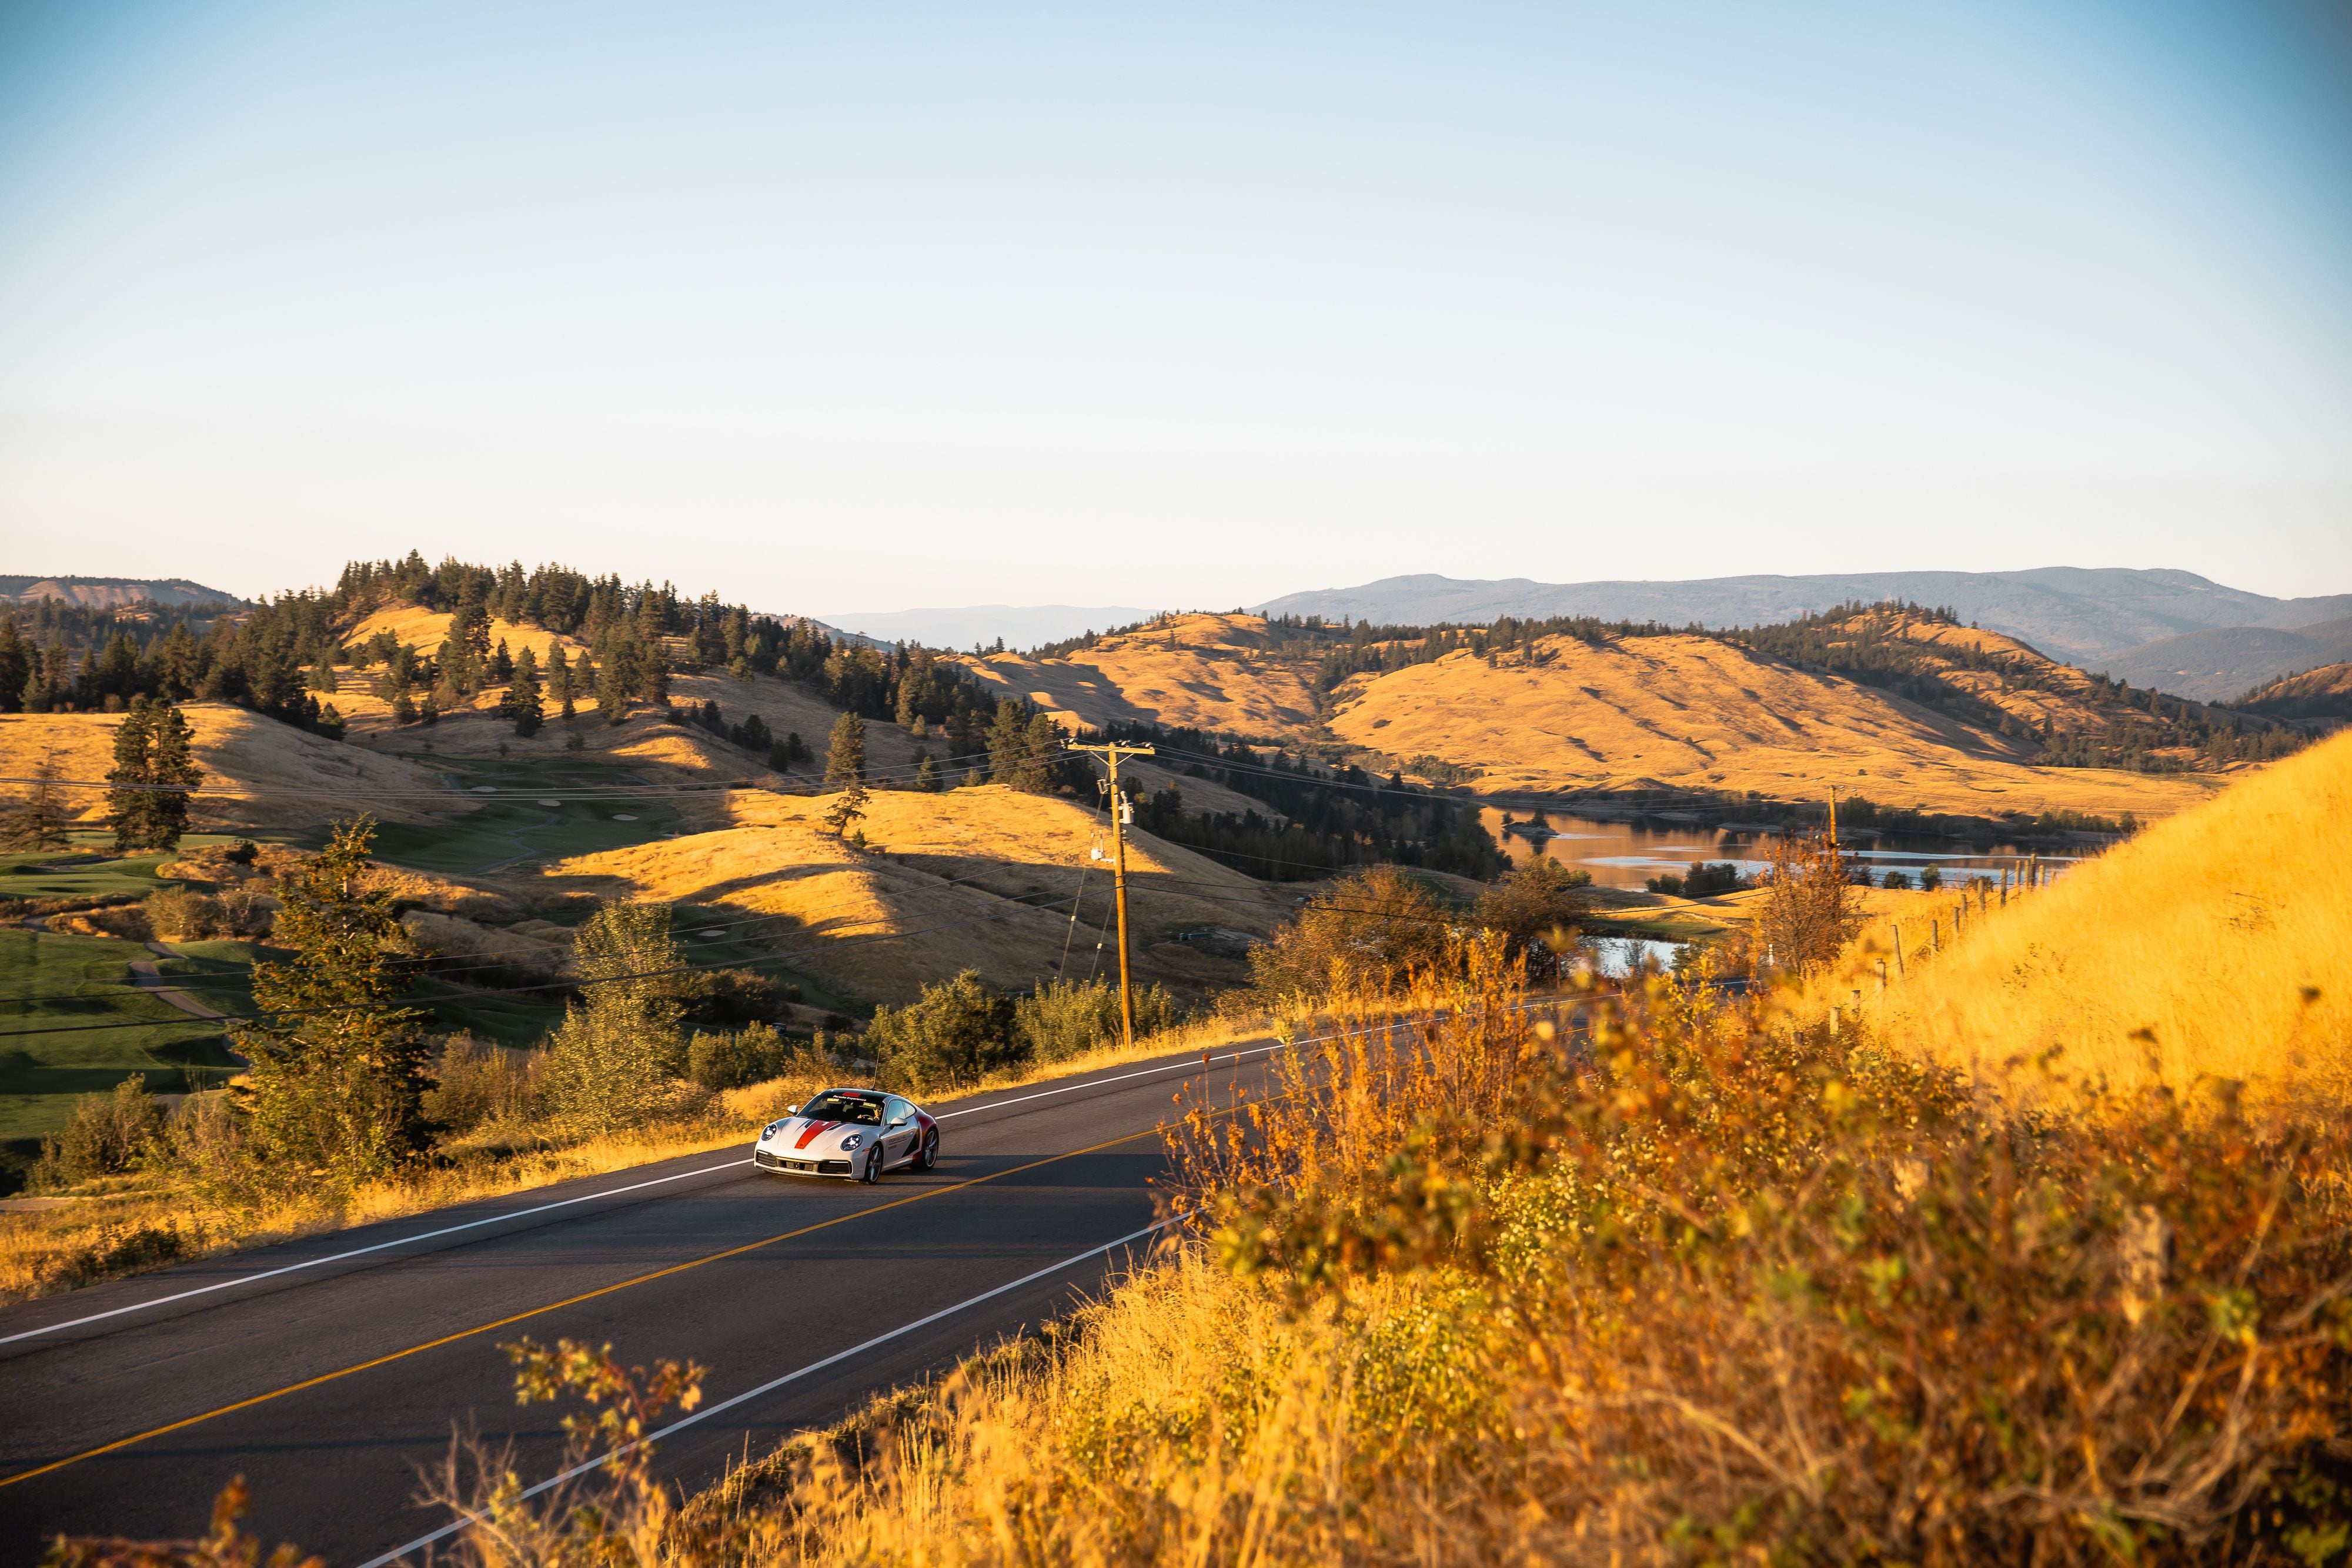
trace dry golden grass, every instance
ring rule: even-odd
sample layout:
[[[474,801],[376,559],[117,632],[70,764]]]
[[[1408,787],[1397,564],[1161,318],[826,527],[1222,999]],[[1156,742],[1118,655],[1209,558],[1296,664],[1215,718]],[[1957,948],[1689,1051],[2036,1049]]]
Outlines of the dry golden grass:
[[[988,690],[1034,702],[1069,727],[1097,727],[1113,721],[1153,722],[1258,737],[1303,736],[1317,726],[1313,662],[1282,655],[1278,637],[1260,616],[1187,614],[1168,617],[1141,632],[1101,640],[1096,646],[1044,661],[1010,653],[986,657],[957,656]]]
[[[187,703],[181,708],[194,732],[194,753],[205,777],[191,806],[194,824],[204,828],[291,828],[320,821],[358,803],[382,819],[415,822],[476,809],[432,771],[406,761],[326,740],[229,704]],[[0,715],[0,772],[25,773],[53,746],[66,778],[101,780],[110,768],[119,714]],[[67,797],[86,821],[100,820],[106,812],[102,790],[75,790]],[[431,800],[372,799],[377,793],[447,795],[447,806]],[[21,798],[23,786],[0,786],[6,798]],[[236,800],[245,790],[272,790],[268,796]]]
[[[814,950],[794,962],[862,997],[894,1002],[912,999],[921,980],[972,967],[1001,988],[1024,988],[1053,976],[1066,946],[1076,975],[1087,973],[1110,894],[1107,864],[1090,861],[1100,818],[1066,800],[988,785],[934,794],[881,790],[869,797],[863,852],[835,838],[822,826],[828,798],[740,793],[728,797],[734,827],[562,861],[546,870],[541,886],[734,906],[779,917],[782,940]],[[1129,915],[1139,979],[1192,990],[1245,977],[1237,962],[1213,958],[1169,938],[1178,932],[1210,925],[1263,934],[1286,913],[1286,900],[1237,872],[1138,831],[1129,838]],[[1087,869],[1074,932],[1066,900],[1079,891],[1081,868]],[[868,939],[898,933],[908,939],[877,944]]]
[[[1984,815],[2062,809],[2158,817],[2210,797],[2221,781],[2207,775],[2153,776],[2105,770],[2032,768],[2019,761],[2022,748],[1858,684],[1780,665],[1710,638],[1673,635],[1612,639],[1595,646],[1570,637],[1542,639],[1531,657],[1506,657],[1493,666],[1467,651],[1378,677],[1359,676],[1341,687],[1329,727],[1343,739],[1402,758],[1428,754],[1485,771],[1472,787],[1483,793],[1673,788],[1759,792],[1775,799],[1817,798],[1829,789],[1934,811]]]
[[[1715,639],[1681,635],[1612,639],[1595,647],[1574,638],[1545,638],[1531,653],[1506,654],[1495,667],[1467,651],[1385,674],[1355,676],[1332,693],[1328,716],[1318,715],[1315,660],[1283,653],[1278,632],[1257,616],[1186,615],[1047,661],[1010,654],[959,660],[992,688],[1033,700],[1073,727],[1141,720],[1298,741],[1334,737],[1392,759],[1431,755],[1485,773],[1472,787],[1488,794],[1670,788],[1759,792],[1776,799],[1817,797],[1829,789],[1928,810],[1976,815],[2061,809],[2158,818],[2211,796],[2217,777],[2032,768],[2024,761],[2032,746],[1969,727],[1866,685],[1767,661]],[[1948,680],[2024,723],[2095,729],[2089,678],[1996,632],[1920,622],[1904,632],[1919,642],[2033,663],[2055,690],[2006,690],[1997,674],[1953,667]]]
[[[1971,898],[1957,941],[1952,911],[1960,893],[1871,894],[1873,924],[1838,978],[1815,988],[1814,1010],[1859,988],[1866,1024],[1897,1044],[1970,1071],[2005,1078],[2007,1062],[2054,1051],[2057,1073],[2131,1086],[2154,1073],[2177,1089],[2210,1076],[2344,1102],[2352,1092],[2352,901],[2343,891],[2352,855],[2352,735],[2343,735],[2239,780],[2217,800],[2161,823],[2042,889],[1979,912]],[[1906,974],[1879,998],[1876,965],[1892,960],[1893,925],[1900,922]]]

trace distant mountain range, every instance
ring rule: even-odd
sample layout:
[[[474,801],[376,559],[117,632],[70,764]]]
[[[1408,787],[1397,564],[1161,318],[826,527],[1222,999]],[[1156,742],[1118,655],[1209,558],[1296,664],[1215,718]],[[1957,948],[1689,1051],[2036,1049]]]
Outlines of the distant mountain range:
[[[940,649],[967,649],[975,643],[992,647],[1000,637],[1009,649],[1026,649],[1094,632],[1101,632],[1147,620],[1160,612],[1128,606],[979,606],[829,614],[817,619],[824,625],[883,643],[902,641]]]
[[[2225,586],[2184,570],[2051,568],[2022,571],[1979,573],[1934,571],[1736,577],[1681,581],[1620,580],[1559,584],[1526,580],[1469,580],[1428,574],[1391,578],[1357,587],[1293,593],[1253,608],[1260,612],[1381,623],[1487,622],[1505,615],[1530,618],[1570,615],[1719,627],[1770,623],[1851,601],[1898,599],[1952,609],[1964,619],[2024,641],[2055,658],[2203,701],[2231,697],[2280,674],[2345,658],[2340,623],[2352,615],[2352,593],[2286,601]]]
[[[234,608],[246,602],[236,596],[186,580],[143,580],[71,576],[0,575],[0,602],[30,604],[43,599],[54,599],[87,608],[122,607],[146,601],[174,607],[210,606]]]

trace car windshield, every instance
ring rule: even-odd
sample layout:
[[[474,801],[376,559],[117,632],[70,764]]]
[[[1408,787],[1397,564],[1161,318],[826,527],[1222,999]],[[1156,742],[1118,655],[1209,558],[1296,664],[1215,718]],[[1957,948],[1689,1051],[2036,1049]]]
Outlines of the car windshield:
[[[834,1092],[825,1092],[802,1106],[799,1115],[813,1120],[824,1120],[860,1124],[880,1124],[882,1107],[880,1100],[847,1095]]]

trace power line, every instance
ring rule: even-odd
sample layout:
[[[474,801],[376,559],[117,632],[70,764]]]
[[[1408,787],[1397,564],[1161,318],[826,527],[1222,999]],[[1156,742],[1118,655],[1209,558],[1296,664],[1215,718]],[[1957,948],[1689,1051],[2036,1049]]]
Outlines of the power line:
[[[746,962],[746,966],[779,963],[813,953],[835,953],[848,948],[908,938],[971,925],[1002,921],[1010,915],[1009,910],[905,932],[890,933],[788,952]],[[730,965],[685,965],[662,969],[506,988],[497,993],[485,993],[485,1000],[539,992],[706,972]],[[357,1003],[268,1013],[267,1019],[228,1014],[218,1019],[189,1019],[192,1024],[263,1024],[271,1019],[397,1008],[403,1004],[395,1003]],[[0,1031],[0,1039],[107,1030],[166,1027],[173,1020],[150,1019],[103,1024],[72,1025]],[[1068,901],[1058,899],[1041,904],[1019,904],[1020,909],[1043,910]]]
[[[251,977],[158,977],[172,983],[151,987],[96,981],[104,990],[81,990],[74,993],[0,998],[0,1006],[48,1002],[101,999],[108,994],[154,996],[159,990],[216,991],[249,988]],[[432,956],[391,958],[390,963],[415,967],[417,978],[425,979],[515,967],[508,961],[435,969]],[[769,922],[791,920],[806,923],[824,916],[825,910],[804,915],[785,912],[748,915],[737,920],[698,924],[687,933],[689,936]],[[974,883],[994,873],[985,872],[961,878],[937,880],[934,885],[908,889],[912,894],[929,894]],[[714,971],[765,960],[745,959],[705,966]],[[1024,908],[1050,907],[1025,903],[1030,894],[1010,895],[1007,901]],[[503,988],[488,995],[511,994],[518,988]],[[1084,868],[1082,863],[1080,891],[1076,897],[1082,898]]]

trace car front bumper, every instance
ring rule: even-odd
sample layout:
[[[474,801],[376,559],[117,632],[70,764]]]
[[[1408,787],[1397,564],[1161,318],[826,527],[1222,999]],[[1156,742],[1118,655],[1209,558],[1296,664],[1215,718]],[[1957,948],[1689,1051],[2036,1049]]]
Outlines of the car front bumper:
[[[754,1165],[761,1170],[784,1174],[842,1177],[855,1176],[856,1169],[856,1158],[863,1157],[863,1151],[856,1156],[819,1157],[812,1154],[804,1155],[797,1152],[777,1153],[764,1147],[755,1149]]]

